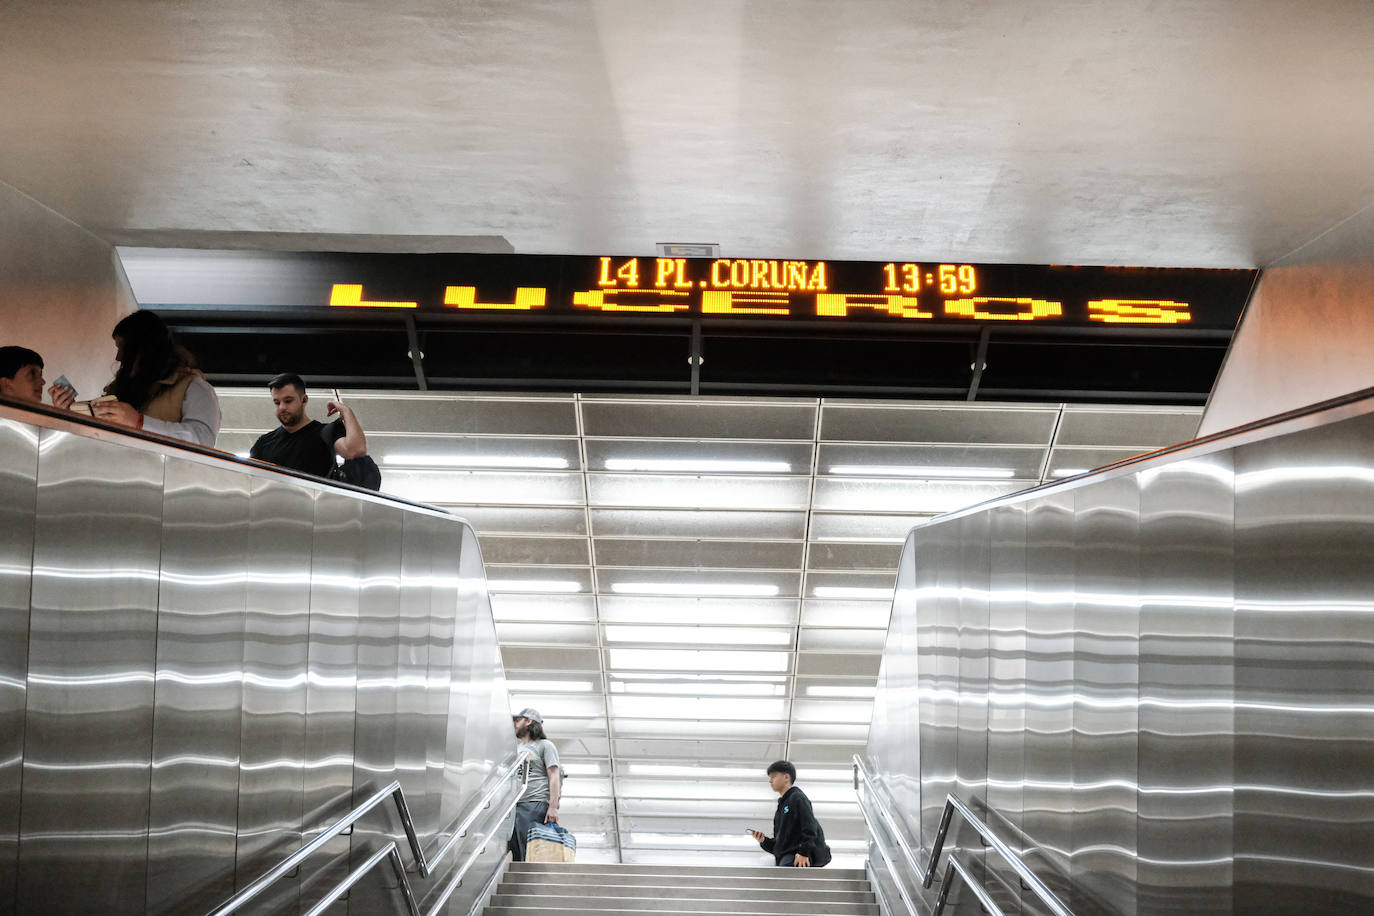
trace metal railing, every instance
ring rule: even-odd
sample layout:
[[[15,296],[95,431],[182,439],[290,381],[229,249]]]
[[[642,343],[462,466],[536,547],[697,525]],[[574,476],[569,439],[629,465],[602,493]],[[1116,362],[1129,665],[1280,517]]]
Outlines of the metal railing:
[[[861,757],[856,754],[853,758],[855,790],[869,835],[875,838],[877,849],[893,875],[898,891],[912,916],[920,916],[920,911],[901,880],[884,843],[880,841],[869,810],[871,804],[900,849],[908,871],[916,875],[922,887],[928,889],[932,887],[939,862],[955,813],[976,830],[986,845],[1007,863],[1029,890],[1056,916],[1072,916],[1072,912],[1025,863],[1020,856],[960,799],[952,793],[947,795],[941,819],[927,863],[922,867]],[[945,907],[956,877],[961,878],[986,911],[996,916],[1005,916],[979,881],[973,880],[964,864],[950,852],[938,896],[932,910],[932,916],[940,916]]]
[[[330,840],[350,829],[355,822],[390,798],[394,800],[418,873],[423,878],[431,877],[438,865],[467,834],[472,825],[502,789],[508,789],[511,778],[524,761],[524,755],[517,755],[515,760],[500,770],[490,789],[472,807],[442,847],[431,857],[426,856],[416,833],[404,792],[398,781],[392,781],[302,847],[211,912],[210,916],[227,916],[239,910],[301,864]],[[398,878],[398,887],[410,916],[422,916],[410,884],[397,843],[393,840],[372,854],[343,880],[328,891],[322,900],[307,912],[306,916],[319,916],[384,859],[390,862]],[[433,916],[445,905],[453,892],[460,886],[467,871],[486,847],[484,843],[477,847],[450,879],[427,916]],[[523,783],[496,821],[499,825],[508,816],[525,792],[527,782]]]

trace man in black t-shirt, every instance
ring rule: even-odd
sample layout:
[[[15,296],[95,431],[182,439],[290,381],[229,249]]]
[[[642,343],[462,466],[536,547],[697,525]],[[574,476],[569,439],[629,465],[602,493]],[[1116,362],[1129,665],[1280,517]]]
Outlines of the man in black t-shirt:
[[[358,458],[367,454],[365,435],[353,412],[348,406],[336,401],[327,402],[327,415],[338,414],[339,419],[327,424],[309,419],[304,410],[309,400],[304,382],[299,375],[288,373],[273,378],[268,385],[280,427],[260,437],[249,451],[252,458],[323,477],[335,466],[335,453],[346,459]]]

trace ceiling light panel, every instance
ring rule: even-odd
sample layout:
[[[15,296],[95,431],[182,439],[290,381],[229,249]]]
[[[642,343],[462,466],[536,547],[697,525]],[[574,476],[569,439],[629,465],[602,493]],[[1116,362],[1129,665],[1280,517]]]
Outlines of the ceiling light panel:
[[[502,644],[501,651],[504,667],[508,676],[523,677],[546,677],[561,672],[576,673],[591,672],[599,676],[603,668],[601,650],[581,647],[565,648],[542,646],[519,646]]]
[[[911,528],[931,518],[933,514],[922,514],[892,515],[868,513],[858,514],[816,511],[812,515],[810,530],[810,540],[814,543],[840,542],[890,544],[901,544]]]
[[[562,722],[571,719],[584,719],[602,717],[606,716],[606,705],[601,693],[592,694],[580,693],[571,694],[522,692],[510,691],[511,709],[536,708],[548,720]]]
[[[591,596],[536,594],[491,594],[490,599],[494,618],[499,621],[591,622],[597,618],[595,597]]]
[[[887,635],[885,630],[845,628],[801,628],[798,639],[798,648],[803,651],[833,651],[882,653]]]
[[[661,506],[666,508],[804,510],[810,498],[810,481],[807,477],[688,476],[593,473],[587,476],[587,491],[591,505],[599,507],[638,507]]]
[[[639,625],[605,624],[603,628],[606,645],[624,644],[647,645],[751,647],[762,648],[793,647],[794,629],[787,628],[687,626],[679,625]]]
[[[997,472],[983,476],[1025,478],[1036,478],[1044,458],[1045,446],[1025,447],[951,445],[946,446],[826,444],[819,446],[818,472],[823,475],[844,474],[863,476],[863,472],[838,470],[842,468],[868,468],[869,476],[904,476],[977,477],[976,468]],[[944,473],[923,475],[917,469],[943,469]]]
[[[807,574],[805,595],[809,598],[855,600],[892,601],[896,575],[894,570],[881,572],[845,571],[829,571],[811,572]]]
[[[782,697],[787,695],[786,678],[779,678],[777,682],[732,679],[687,681],[666,679],[652,680],[639,680],[611,677],[609,684],[610,693],[664,696],[692,696]]]
[[[854,512],[933,514],[957,510],[986,500],[1016,492],[1032,483],[943,480],[939,481],[890,479],[817,478],[813,504],[817,509]]]
[[[842,723],[824,723],[794,722],[790,734],[790,740],[795,741],[838,742],[845,741],[860,745],[867,741],[869,726],[867,722],[850,724]]]
[[[504,646],[538,645],[543,646],[594,646],[598,644],[596,627],[592,625],[513,622],[497,622],[496,627],[497,640]]]
[[[611,674],[635,671],[705,671],[739,673],[746,672],[769,673],[786,673],[790,667],[790,653],[786,651],[667,649],[639,648],[612,648],[606,650]]]
[[[982,406],[958,407],[865,405],[861,404],[843,405],[827,400],[822,419],[821,440],[828,442],[878,443],[885,442],[941,444],[1044,445],[1050,441],[1058,415],[1058,409],[1050,407],[995,407]]]
[[[702,720],[719,719],[742,720],[782,720],[788,716],[788,700],[780,698],[751,697],[747,698],[723,697],[664,697],[629,695],[614,695],[609,698],[610,710],[618,717],[628,717],[644,719],[685,719]]]
[[[487,564],[487,588],[492,595],[509,593],[566,594],[590,593],[591,589],[591,570],[586,567],[561,567]]]
[[[619,537],[654,538],[666,536],[678,538],[773,540],[802,540],[806,537],[807,519],[805,511],[754,511],[726,510],[704,511],[697,509],[664,510],[658,509],[592,509],[590,513],[593,534],[598,537]]]
[[[500,436],[577,437],[576,397],[570,395],[499,397],[442,393],[395,395],[366,392],[347,392],[345,396],[369,434],[378,433],[412,434],[417,431],[438,431],[468,437]]]
[[[804,626],[819,627],[844,626],[886,630],[890,619],[892,598],[888,596],[877,600],[838,600],[807,598],[802,603],[801,622]]]
[[[810,474],[813,448],[809,443],[787,442],[685,442],[680,439],[662,441],[650,440],[590,440],[586,442],[588,470],[633,471],[656,473],[729,473]]]
[[[1143,451],[1184,442],[1194,437],[1201,419],[1201,408],[1095,408],[1068,406],[1064,410],[1056,438],[1056,445],[1077,445],[1126,448]]]
[[[1114,448],[1057,446],[1051,450],[1048,465],[1049,469],[1069,469],[1090,470],[1132,458],[1151,449],[1137,448]]]
[[[516,564],[546,566],[590,566],[589,544],[586,538],[552,537],[519,537],[484,535],[479,540],[484,563],[500,565]]]
[[[632,401],[584,398],[582,405],[584,433],[588,438],[619,437],[662,439],[734,439],[811,441],[814,435],[817,405],[814,400],[800,399],[795,403],[773,401],[752,403],[741,399],[639,399]]]
[[[808,554],[808,568],[813,569],[850,570],[868,569],[888,571],[897,568],[902,548],[902,542],[883,544],[813,543]]]
[[[587,536],[586,511],[582,508],[557,508],[490,505],[464,505],[453,507],[452,512],[470,523],[479,534],[479,543],[491,536],[550,535],[575,536]]]
[[[595,546],[597,564],[604,567],[715,568],[798,569],[802,564],[804,545],[800,542],[780,542],[628,539],[596,539]]]
[[[385,467],[444,468],[500,470],[580,470],[579,442],[574,438],[494,437],[457,437],[450,435],[400,435],[374,434],[369,430],[368,443],[369,455]]]
[[[786,721],[732,720],[649,719],[616,718],[616,733],[617,737],[674,737],[701,740],[742,739],[783,741],[786,737],[788,728]]]
[[[599,568],[598,585],[601,592],[624,596],[646,596],[725,598],[765,598],[798,596],[800,579],[796,572],[764,571],[737,569],[723,571],[691,569],[617,569]]]
[[[606,622],[625,623],[653,623],[665,621],[692,621],[699,624],[728,624],[774,626],[793,626],[797,620],[797,601],[793,598],[782,599],[604,595],[599,598],[601,619]]]
[[[520,505],[583,505],[582,475],[575,473],[510,473],[458,470],[388,470],[383,475],[382,492],[407,499],[441,505],[472,503],[496,503]]]

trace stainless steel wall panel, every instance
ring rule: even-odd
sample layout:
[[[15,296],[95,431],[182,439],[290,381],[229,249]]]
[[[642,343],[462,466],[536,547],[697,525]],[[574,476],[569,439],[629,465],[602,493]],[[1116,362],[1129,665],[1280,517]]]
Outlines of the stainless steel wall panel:
[[[51,417],[31,425],[4,414],[0,421],[0,734],[0,913],[188,913],[209,912],[397,775],[405,782],[425,848],[437,852],[439,825],[471,810],[474,794],[513,754],[508,698],[476,537],[470,527],[440,514],[243,467],[104,431],[95,434]],[[395,812],[384,805],[253,900],[249,907],[282,914],[316,903],[349,866],[403,833]],[[437,890],[469,852],[480,852],[478,869],[442,911],[462,913],[503,850],[509,824],[478,824],[433,878],[417,881],[418,893],[437,904]],[[394,908],[394,877],[379,872],[352,890],[347,906],[362,914]]]
[[[309,842],[352,809],[353,755],[357,685],[357,637],[363,545],[363,503],[346,493],[325,490],[315,496],[314,537],[311,566],[309,640],[306,703],[305,759],[303,783],[303,842]],[[306,910],[321,899],[325,890],[348,874],[349,837],[337,837],[322,847],[310,872],[302,876],[300,907]]]
[[[956,610],[956,621],[949,631],[953,638],[958,668],[957,693],[957,793],[965,802],[978,807],[985,805],[988,767],[989,688],[989,628],[990,528],[988,515],[981,513],[964,517],[957,522],[959,583],[950,606]],[[981,873],[984,863],[983,844],[969,831],[960,842],[961,861]],[[972,893],[960,896],[957,912],[980,913],[981,909]]]
[[[417,832],[424,843],[438,830],[438,800],[431,796],[427,781],[429,644],[431,621],[431,582],[434,571],[434,547],[427,518],[407,513],[403,522],[399,612],[395,774],[407,795]]]
[[[152,737],[153,770],[148,843],[148,912],[181,913],[210,909],[233,893],[238,807],[244,618],[248,569],[247,540],[250,515],[249,479],[236,471],[178,458],[168,458],[163,506],[161,591],[158,598],[157,679]]]
[[[903,554],[867,752],[880,784],[906,820],[922,819],[925,840],[958,762],[958,787],[977,797],[976,721],[987,705],[987,820],[1075,913],[1366,912],[1374,905],[1374,627],[1374,398],[1343,402],[1098,474],[933,520],[913,531]],[[1043,912],[1025,886],[994,894],[1006,912]],[[914,765],[893,744],[914,727],[920,736]],[[917,701],[909,702],[898,671],[916,671]],[[991,545],[986,567],[977,547],[985,526]],[[912,777],[922,781],[918,799],[899,791]],[[988,860],[988,874],[1007,877],[1007,870]],[[950,665],[958,665],[957,690],[949,686]],[[977,660],[987,652],[986,680]]]
[[[1115,913],[1136,913],[1137,741],[1139,607],[1139,492],[1135,476],[1118,476],[1075,491],[1074,549],[1073,732],[1072,770],[1073,834],[1071,873],[1074,896]]]
[[[1365,415],[1291,436],[1242,446],[1236,454],[1235,837],[1234,904],[1237,911],[1267,909],[1274,912],[1368,912],[1374,904],[1374,796],[1369,787],[1374,767],[1374,539],[1374,416]]]
[[[924,537],[917,543],[934,573],[928,590],[924,590],[917,604],[918,643],[929,648],[918,661],[922,679],[920,711],[922,756],[920,766],[922,807],[920,825],[920,837],[923,845],[933,844],[946,796],[957,788],[958,667],[957,644],[957,587],[959,579],[958,548],[955,532],[945,531],[945,538]]]
[[[478,732],[486,724],[492,689],[489,666],[492,660],[485,652],[495,651],[495,659],[500,660],[493,629],[490,646],[480,645],[479,621],[485,592],[481,575],[480,554],[476,537],[465,531],[457,544],[454,594],[452,675],[449,681],[446,722],[448,755],[443,762],[444,793],[440,819],[446,827],[463,815],[463,800],[478,789],[486,772]],[[473,576],[475,560],[477,575]]]
[[[1140,635],[1138,728],[1139,810],[1136,875],[1140,913],[1214,913],[1231,911],[1233,783],[1234,615],[1233,533],[1234,499],[1231,455],[1218,453],[1139,474],[1141,490]]]
[[[402,531],[405,513],[398,508],[367,502],[362,507],[362,542],[361,583],[358,606],[353,805],[359,804],[392,779],[396,766],[397,702]],[[357,824],[351,837],[350,868],[355,868],[394,833],[399,834],[399,824],[391,815],[380,813]],[[359,913],[385,912],[395,897],[385,889],[395,886],[394,877],[383,873],[355,885],[350,894],[349,911]]]
[[[429,592],[429,615],[425,715],[425,786],[431,804],[430,819],[432,843],[436,849],[447,836],[439,834],[449,823],[444,819],[443,804],[450,730],[448,721],[455,664],[456,618],[458,610],[459,569],[463,530],[440,518],[422,517],[433,564]],[[464,682],[468,680],[466,667],[460,674]],[[453,750],[461,755],[462,744]],[[463,659],[470,666],[470,658]]]
[[[1073,759],[1073,722],[1074,576],[1073,497],[1071,493],[1048,493],[1026,503],[1026,616],[1027,620],[1025,770],[1022,814],[1024,830],[1035,841],[1029,860],[1053,891],[1067,895],[1074,806],[1071,782]]]
[[[986,801],[990,810],[996,812],[999,829],[1005,824],[1012,837],[1022,833],[1023,786],[1025,771],[1027,610],[1026,599],[1026,510],[1021,504],[999,506],[990,513],[989,636],[989,682],[988,759]],[[1020,881],[998,856],[985,857],[985,866],[1016,893],[995,896],[1006,913],[1019,913],[1021,906]]]
[[[16,899],[19,852],[20,805],[29,638],[31,582],[36,514],[38,458],[38,432],[25,424],[0,419],[0,913],[11,912]]]
[[[247,553],[249,577],[244,618],[243,673],[241,710],[242,749],[239,772],[239,813],[236,865],[238,887],[245,886],[301,846],[309,624],[315,489],[292,482],[258,479],[252,484],[250,545]],[[263,897],[263,906],[277,912],[293,912],[299,891],[297,876],[282,879]]]
[[[16,910],[22,913],[143,913],[148,889],[146,867],[154,663],[162,510],[163,458],[68,433],[45,430],[40,437],[28,644],[27,690]]]

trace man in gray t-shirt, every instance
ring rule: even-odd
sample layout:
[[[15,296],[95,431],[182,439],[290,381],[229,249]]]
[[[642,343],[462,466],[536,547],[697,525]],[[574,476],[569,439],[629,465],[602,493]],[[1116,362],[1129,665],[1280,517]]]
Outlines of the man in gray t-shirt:
[[[512,716],[515,735],[526,758],[519,775],[527,780],[525,793],[516,807],[513,834],[508,845],[514,861],[524,861],[528,829],[534,823],[558,823],[558,807],[561,796],[561,782],[558,753],[555,745],[544,736],[541,715],[534,708],[527,708]]]

